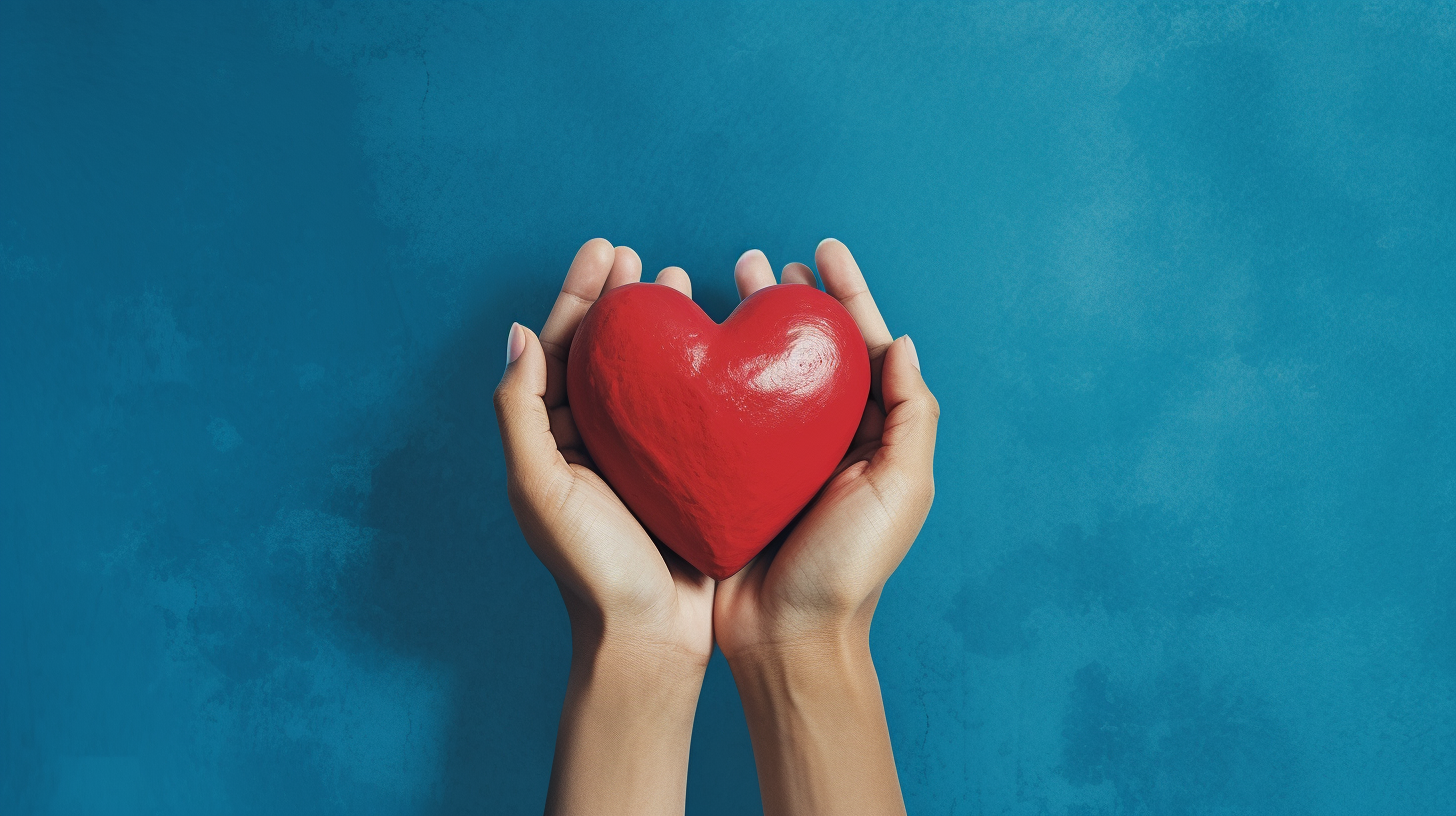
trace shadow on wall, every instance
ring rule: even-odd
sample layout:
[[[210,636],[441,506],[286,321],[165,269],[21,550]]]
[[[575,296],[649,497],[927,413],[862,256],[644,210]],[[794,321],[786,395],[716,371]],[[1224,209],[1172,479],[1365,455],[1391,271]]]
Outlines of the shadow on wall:
[[[469,318],[413,387],[415,394],[401,414],[388,451],[373,468],[371,488],[355,512],[363,525],[375,531],[373,552],[344,579],[344,614],[360,633],[447,676],[451,684],[437,797],[442,812],[455,813],[491,806],[521,812],[539,808],[545,794],[555,730],[569,659],[569,628],[553,582],[522,539],[508,504],[491,396],[501,368],[503,338],[519,303],[551,303],[553,274],[518,275],[516,288],[489,300]],[[518,269],[544,268],[544,264],[522,263]]]

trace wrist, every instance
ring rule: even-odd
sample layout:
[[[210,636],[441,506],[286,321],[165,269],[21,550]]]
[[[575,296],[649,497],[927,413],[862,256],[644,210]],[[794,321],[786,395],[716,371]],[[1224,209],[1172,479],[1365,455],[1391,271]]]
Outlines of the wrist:
[[[688,688],[695,700],[709,661],[672,644],[660,642],[634,634],[622,633],[576,635],[574,626],[571,671],[572,677],[613,678],[625,679],[645,693],[682,689],[686,695]]]
[[[866,637],[847,632],[841,636],[816,638],[742,649],[729,661],[747,718],[767,814],[904,813],[878,681]]]
[[[869,617],[846,615],[835,617],[818,616],[813,620],[765,620],[757,616],[739,621],[740,625],[719,633],[718,646],[731,666],[742,665],[748,669],[758,664],[836,662],[853,657],[869,658]]]
[[[726,656],[735,678],[754,687],[745,694],[763,697],[762,702],[772,704],[776,697],[787,696],[802,699],[822,691],[838,690],[866,678],[875,683],[875,673],[867,634],[847,629],[742,645]]]
[[[678,682],[696,677],[700,683],[712,651],[705,653],[674,638],[661,627],[648,626],[637,620],[619,620],[598,615],[571,614],[570,618],[572,637],[572,674],[609,668],[631,672],[643,679],[661,678]]]
[[[685,799],[687,768],[693,721],[705,669],[676,649],[592,627],[584,632],[574,620],[572,658],[556,751],[546,813],[682,813]]]

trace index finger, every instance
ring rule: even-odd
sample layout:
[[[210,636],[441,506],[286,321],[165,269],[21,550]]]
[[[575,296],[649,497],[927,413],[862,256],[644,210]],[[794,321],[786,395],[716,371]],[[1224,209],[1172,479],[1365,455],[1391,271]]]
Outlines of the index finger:
[[[892,342],[893,338],[871,295],[864,277],[848,248],[840,241],[830,238],[820,242],[815,253],[815,261],[826,292],[837,299],[853,317],[867,345],[872,365],[877,364]]]
[[[539,336],[543,349],[562,363],[566,361],[570,343],[578,325],[588,309],[600,295],[604,284],[613,266],[615,254],[613,245],[604,239],[594,238],[583,245],[578,251],[568,271],[559,294]]]
[[[590,240],[580,248],[571,265],[552,309],[539,336],[545,355],[547,377],[544,397],[547,408],[556,408],[566,402],[566,370],[569,347],[579,324],[590,307],[600,296],[616,262],[630,262],[636,258],[635,253],[616,251],[608,241],[598,238]]]

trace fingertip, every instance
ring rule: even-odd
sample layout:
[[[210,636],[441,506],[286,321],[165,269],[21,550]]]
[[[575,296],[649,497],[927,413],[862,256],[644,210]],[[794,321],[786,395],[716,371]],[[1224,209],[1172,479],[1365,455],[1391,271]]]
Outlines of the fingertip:
[[[804,284],[816,287],[816,279],[812,270],[803,263],[794,262],[786,265],[781,272],[780,283],[789,284]]]
[[[614,247],[613,263],[603,288],[604,292],[625,284],[639,282],[641,277],[642,266],[641,259],[634,250],[626,246]]]
[[[921,373],[921,368],[916,347],[909,335],[905,334],[896,339],[886,348],[884,358],[886,365],[892,365],[898,368],[905,364],[909,364],[917,374]]]
[[[656,277],[655,283],[668,286],[687,296],[691,298],[692,292],[690,277],[682,267],[670,266],[661,270]]]
[[[547,396],[549,376],[545,350],[537,334],[526,326],[517,323],[512,325],[507,338],[507,362],[500,380],[498,395],[519,399],[529,399],[542,402]]]
[[[922,400],[935,408],[934,398],[924,378],[915,344],[908,335],[903,335],[887,347],[881,371],[881,385],[883,400],[887,412],[897,404],[910,399]]]
[[[513,364],[520,356],[524,350],[526,342],[525,333],[525,328],[517,322],[513,322],[508,332],[506,355],[506,366]]]
[[[595,260],[601,262],[610,262],[614,254],[614,247],[606,238],[597,237],[589,240],[582,245],[577,254],[577,258]]]
[[[763,268],[769,266],[767,259],[763,252],[757,249],[750,249],[741,254],[734,267],[735,281],[741,281],[751,278],[761,272]]]
[[[530,483],[543,478],[558,459],[550,454],[556,450],[549,411],[544,400],[548,379],[545,352],[535,332],[519,323],[513,324],[508,336],[508,354],[515,353],[494,393],[494,405],[501,434],[504,456],[511,476]]]
[[[825,238],[816,246],[815,255],[816,264],[820,269],[820,275],[824,273],[824,266],[827,261],[830,265],[841,264],[847,261],[853,263],[853,257],[848,248],[844,243],[834,238]]]
[[[641,260],[639,255],[630,246],[614,246],[614,266],[621,265],[629,268],[635,266],[640,272],[641,264]]]
[[[612,244],[601,238],[593,238],[581,246],[573,260],[563,283],[562,290],[584,300],[593,300],[600,294],[614,264],[615,252]]]
[[[507,358],[506,375],[510,376],[512,371],[522,368],[534,370],[538,359],[544,358],[545,352],[537,333],[522,324],[514,323],[508,333],[506,354]]]
[[[917,371],[921,371],[921,367],[916,347],[912,338],[907,334],[899,338],[904,342],[905,350],[909,362],[914,366]]]
[[[582,245],[575,257],[572,264],[572,270],[583,266],[591,269],[610,270],[615,258],[615,247],[606,239],[598,237],[589,240]]]
[[[751,294],[776,282],[770,263],[763,252],[757,249],[750,249],[742,254],[735,265],[734,273],[735,283],[741,298],[745,298]]]

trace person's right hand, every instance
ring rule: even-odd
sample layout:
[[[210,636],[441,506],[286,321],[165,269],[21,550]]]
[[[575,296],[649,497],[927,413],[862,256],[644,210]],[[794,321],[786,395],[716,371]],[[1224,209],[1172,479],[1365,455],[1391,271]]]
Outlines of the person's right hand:
[[[688,753],[696,702],[711,651],[713,582],[674,554],[658,546],[595,470],[576,430],[566,392],[566,362],[573,335],[587,309],[607,289],[640,280],[641,262],[634,251],[595,238],[579,249],[540,336],[515,323],[508,334],[506,371],[495,392],[511,504],[526,540],[557,581],[572,627],[572,662],[547,801],[547,813],[682,813],[685,800]],[[684,270],[669,266],[656,279],[690,296],[690,282]]]
[[[860,426],[835,474],[793,526],[778,550],[767,550],[741,571],[718,585],[715,602],[716,641],[729,659],[753,650],[788,648],[866,636],[881,588],[911,546],[926,517],[934,495],[933,459],[940,406],[921,376],[916,349],[908,336],[893,339],[847,246],[829,238],[816,249],[816,262],[826,290],[846,307],[860,329],[871,361],[872,387]],[[752,250],[741,258],[734,274],[742,297],[776,282],[764,254]],[[803,264],[788,264],[783,271],[783,284],[814,284],[814,274]]]

